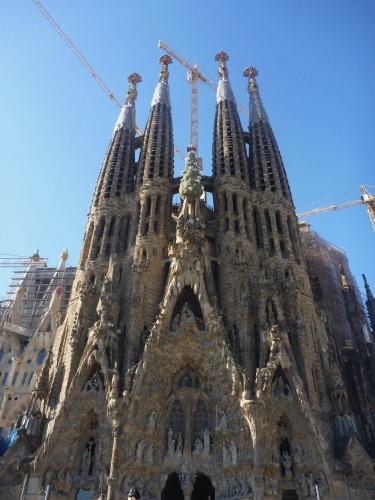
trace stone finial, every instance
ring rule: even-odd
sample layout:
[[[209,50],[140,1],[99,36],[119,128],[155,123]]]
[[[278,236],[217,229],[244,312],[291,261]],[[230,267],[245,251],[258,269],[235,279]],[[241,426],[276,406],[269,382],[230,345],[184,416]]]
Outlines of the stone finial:
[[[67,260],[69,256],[67,249],[65,249],[61,252],[60,256],[60,260],[67,261]]]
[[[143,82],[141,76],[137,73],[132,73],[132,74],[128,76],[127,81],[130,83],[129,88],[126,95],[126,99],[125,103],[128,104],[132,104],[137,98],[138,94],[136,88],[137,83]]]
[[[258,74],[258,70],[255,68],[250,66],[244,69],[243,75],[248,78],[248,90],[249,94],[253,93],[257,93],[259,92],[259,88],[257,84],[256,77]]]
[[[165,54],[159,58],[158,62],[162,65],[160,73],[160,82],[168,80],[169,75],[168,66],[168,65],[173,63],[172,59],[169,55]]]
[[[188,203],[193,203],[201,197],[202,193],[202,188],[201,177],[194,147],[189,147],[188,150],[189,150],[188,155],[185,161],[185,169],[182,174],[182,179],[180,183],[179,191],[181,198],[188,200]]]
[[[223,51],[220,51],[215,57],[215,61],[219,61],[219,67],[218,71],[220,79],[227,78],[228,78],[228,71],[226,65],[226,61],[229,60],[229,55]]]

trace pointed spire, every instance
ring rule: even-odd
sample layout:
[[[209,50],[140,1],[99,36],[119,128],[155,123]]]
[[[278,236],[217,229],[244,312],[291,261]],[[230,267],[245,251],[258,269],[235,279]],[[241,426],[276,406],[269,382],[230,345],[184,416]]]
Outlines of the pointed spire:
[[[363,279],[367,297],[368,300],[374,300],[374,298],[371,290],[369,285],[368,284],[366,277],[363,273],[362,275]]]
[[[153,106],[159,103],[163,103],[171,107],[170,102],[170,95],[168,81],[169,76],[168,65],[173,63],[172,58],[165,54],[159,58],[158,62],[162,66],[160,71],[159,82],[155,90],[151,104]]]
[[[243,75],[248,78],[248,92],[250,96],[250,124],[261,121],[269,123],[268,117],[259,94],[259,88],[256,79],[258,72],[256,68],[249,66],[244,71]]]
[[[228,77],[228,70],[226,65],[226,61],[229,60],[229,56],[225,52],[221,51],[215,56],[215,61],[219,61],[219,67],[218,71],[219,75],[219,81],[217,91],[217,103],[226,99],[235,103],[236,102],[234,96]]]
[[[138,95],[136,87],[137,83],[143,82],[140,75],[136,73],[132,73],[127,79],[130,84],[127,92],[126,97],[125,103],[121,110],[119,117],[114,128],[114,134],[118,129],[124,128],[130,130],[135,130],[135,107],[134,105]]]
[[[160,178],[173,179],[173,173],[174,148],[173,143],[173,132],[169,85],[168,82],[169,75],[168,66],[173,62],[170,56],[165,54],[160,57],[158,61],[161,66],[159,81],[156,87],[151,104],[151,108],[144,135],[143,143],[139,160],[137,184],[142,185],[149,179]]]

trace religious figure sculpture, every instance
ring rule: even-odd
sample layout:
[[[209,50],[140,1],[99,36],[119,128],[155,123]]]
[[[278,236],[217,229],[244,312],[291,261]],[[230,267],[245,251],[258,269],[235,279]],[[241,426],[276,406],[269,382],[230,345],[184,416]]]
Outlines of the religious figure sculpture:
[[[180,315],[178,314],[176,314],[172,320],[171,327],[171,331],[176,332],[178,330],[180,323]]]
[[[147,425],[147,430],[152,431],[154,430],[156,425],[155,412],[151,412],[151,413],[148,418]]]
[[[238,457],[237,452],[237,447],[234,441],[231,441],[230,445],[231,461],[234,466],[235,464],[236,466]]]
[[[203,449],[203,445],[202,441],[198,438],[197,438],[194,444],[194,446],[193,455],[197,455],[202,453]]]
[[[204,439],[204,446],[203,450],[204,454],[210,454],[210,436],[209,431],[206,427],[203,433]]]
[[[183,444],[182,443],[182,435],[180,434],[178,434],[177,443],[176,453],[179,455],[182,455]]]
[[[175,441],[173,438],[173,430],[170,428],[168,432],[168,454],[173,454],[175,450]]]
[[[292,461],[291,457],[286,450],[285,452],[284,450],[282,457],[282,463],[285,469],[285,477],[289,479],[290,478],[292,478],[292,471],[291,473]]]
[[[137,446],[136,453],[136,462],[140,464],[142,463],[144,448],[145,444],[143,440],[140,440]]]

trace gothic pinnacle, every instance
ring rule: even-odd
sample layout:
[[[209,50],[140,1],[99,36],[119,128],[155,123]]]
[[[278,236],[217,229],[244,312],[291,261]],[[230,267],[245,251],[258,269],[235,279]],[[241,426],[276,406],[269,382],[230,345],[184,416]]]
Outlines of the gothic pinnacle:
[[[165,82],[167,81],[169,76],[168,65],[173,63],[173,61],[171,57],[166,54],[164,54],[159,58],[158,62],[162,65],[160,73],[160,82]]]
[[[219,67],[218,71],[219,75],[219,81],[217,91],[217,104],[221,101],[226,99],[230,101],[236,102],[234,96],[228,77],[228,70],[226,65],[226,61],[229,60],[229,56],[224,51],[220,51],[215,57],[215,60],[219,62]]]
[[[243,75],[248,78],[248,92],[249,94],[254,93],[258,93],[259,91],[258,85],[255,77],[259,74],[256,68],[250,66],[244,69]]]
[[[135,108],[134,104],[138,94],[137,95],[136,85],[142,81],[142,79],[138,73],[132,73],[127,79],[130,85],[128,90],[126,94],[126,98],[125,103],[121,110],[119,117],[115,125],[114,129],[114,133],[118,130],[124,128],[131,130],[135,130]]]
[[[229,56],[224,51],[220,51],[215,57],[215,61],[219,61],[219,67],[218,72],[221,80],[222,79],[227,79],[228,77],[228,71],[226,65],[226,61],[229,60]]]
[[[250,124],[255,123],[261,121],[269,123],[268,117],[261,100],[259,93],[259,88],[256,79],[257,74],[258,76],[258,70],[251,66],[244,69],[243,76],[248,77],[248,92],[250,96]]]
[[[168,65],[173,62],[171,57],[165,54],[160,57],[158,61],[161,66],[159,77],[159,81],[155,90],[153,98],[151,104],[153,106],[159,103],[163,103],[168,105],[170,108],[170,101],[168,80],[169,76]]]
[[[374,297],[373,296],[369,285],[368,284],[366,277],[363,273],[362,275],[364,282],[366,293],[368,300],[373,300]]]
[[[127,81],[130,83],[128,91],[127,91],[125,104],[133,104],[135,100],[136,100],[138,95],[136,87],[137,83],[143,82],[141,76],[137,73],[132,73],[132,74],[128,76]]]

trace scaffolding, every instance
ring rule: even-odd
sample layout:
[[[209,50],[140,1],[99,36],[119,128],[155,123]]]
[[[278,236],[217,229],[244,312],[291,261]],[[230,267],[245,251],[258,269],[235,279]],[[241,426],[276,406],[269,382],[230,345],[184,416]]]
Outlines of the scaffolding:
[[[330,324],[336,338],[340,341],[342,345],[351,340],[351,330],[348,320],[343,295],[336,292],[343,287],[340,269],[341,265],[349,284],[353,289],[358,301],[362,306],[365,312],[364,300],[363,296],[360,292],[356,281],[350,270],[345,251],[339,248],[326,240],[316,232],[310,229],[310,225],[303,222],[299,225],[307,266],[311,281],[312,289],[315,299],[324,298],[329,316]],[[364,312],[364,318],[366,328],[369,328],[366,315]],[[318,294],[322,294],[320,298]]]
[[[0,321],[0,326],[11,320],[15,305],[16,295],[18,291],[23,295],[19,313],[20,320],[18,325],[28,331],[32,330],[35,331],[46,309],[51,302],[52,296],[57,287],[61,287],[62,293],[60,312],[64,314],[67,308],[76,271],[76,267],[65,267],[65,265],[61,265],[57,267],[48,267],[48,259],[40,258],[37,253],[31,257],[29,261],[20,262],[11,267],[15,267],[13,276],[7,293],[8,299],[2,302]]]

